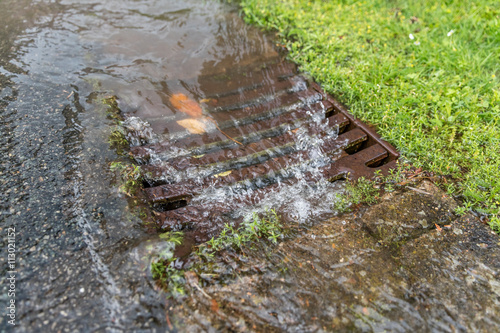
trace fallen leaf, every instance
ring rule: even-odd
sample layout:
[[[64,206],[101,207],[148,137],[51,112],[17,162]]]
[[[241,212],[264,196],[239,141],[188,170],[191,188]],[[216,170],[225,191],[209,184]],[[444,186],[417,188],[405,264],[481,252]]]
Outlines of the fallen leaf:
[[[211,302],[211,308],[212,312],[218,312],[219,308],[217,301],[214,299],[212,299]]]
[[[202,110],[199,104],[193,100],[188,98],[187,96],[181,93],[177,93],[170,97],[170,102],[175,109],[179,111],[187,114],[192,117],[198,118],[202,116]]]
[[[185,119],[177,121],[177,124],[187,129],[190,133],[195,134],[202,134],[206,132],[206,125],[204,122],[194,119]]]
[[[227,171],[214,175],[214,178],[223,177],[224,177],[232,173],[232,170],[228,170],[230,171]]]

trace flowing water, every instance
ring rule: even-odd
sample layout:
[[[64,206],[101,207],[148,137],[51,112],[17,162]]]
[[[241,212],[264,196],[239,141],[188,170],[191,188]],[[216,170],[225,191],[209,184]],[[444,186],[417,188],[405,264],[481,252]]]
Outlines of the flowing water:
[[[213,79],[231,75],[230,70],[261,63],[269,63],[281,57],[270,36],[244,24],[235,7],[215,0],[165,1],[117,0],[103,2],[62,0],[58,1],[0,1],[0,149],[0,213],[2,285],[1,308],[13,298],[7,294],[7,232],[15,227],[15,290],[16,320],[18,331],[79,331],[182,330],[194,320],[183,318],[187,313],[172,311],[172,303],[156,286],[148,269],[152,254],[173,250],[170,243],[163,242],[143,224],[131,202],[119,191],[115,173],[110,171],[110,163],[120,158],[107,141],[116,125],[99,101],[103,96],[115,95],[126,120],[124,126],[137,134],[130,137],[132,146],[154,144],[166,138],[181,140],[186,133],[175,126],[180,115],[168,102],[174,94],[183,94],[197,101],[210,100],[215,91]],[[248,188],[207,186],[193,204],[208,206],[246,199],[245,204],[231,210],[221,223],[246,217],[267,207],[278,207],[286,222],[306,226],[334,214],[331,204],[339,187],[321,178],[319,171],[329,158],[320,148],[322,142],[338,135],[337,129],[318,122],[320,135],[311,135],[305,128],[294,131],[295,149],[311,151],[316,162],[290,166],[297,182],[279,181],[274,190],[263,194]],[[184,171],[170,170],[154,180],[164,182],[199,181],[226,169],[201,168]],[[168,160],[192,154],[188,145],[149,156],[153,164],[160,165]],[[370,318],[357,325],[353,316],[342,318],[344,326],[366,331]],[[307,85],[301,78],[290,81],[289,91],[304,91]],[[209,328],[201,302],[199,312],[193,308],[193,318]],[[284,87],[274,89],[274,78],[263,76],[261,82],[270,86],[272,96]],[[270,289],[270,296],[284,302],[288,299],[279,289]],[[399,328],[399,317],[383,321],[386,328]],[[321,302],[316,308],[322,315],[335,317],[330,307],[322,308]],[[315,330],[300,317],[295,329]],[[309,293],[306,286],[288,286],[293,293]],[[10,330],[9,317],[1,316],[1,330]],[[207,125],[206,132],[225,138],[216,128]],[[283,304],[276,312],[294,310],[294,305]],[[237,126],[227,132],[235,137],[242,130]],[[306,174],[317,175],[315,184],[308,181]],[[257,103],[266,102],[266,96],[260,96]],[[213,236],[218,229],[213,229],[206,235]],[[273,315],[267,319],[270,323],[279,315]],[[397,310],[405,313],[405,304]],[[286,325],[272,325],[285,329]]]
[[[1,216],[2,232],[15,226],[17,250],[17,320],[25,330],[63,327],[90,330],[112,328],[164,326],[164,296],[156,291],[139,254],[146,245],[154,242],[156,236],[147,233],[140,219],[130,212],[126,198],[118,192],[114,174],[109,171],[109,163],[118,158],[107,142],[114,125],[97,101],[96,96],[117,95],[123,113],[149,121],[156,136],[169,131],[163,124],[176,113],[163,102],[174,92],[199,97],[211,88],[203,80],[233,66],[279,57],[267,35],[244,24],[234,7],[215,1],[108,1],[101,3],[90,1],[1,1],[0,6],[1,36],[0,53],[1,123]],[[292,213],[303,220],[309,212],[306,198],[302,208]],[[7,294],[2,294],[2,303],[8,302]],[[8,239],[2,237],[2,250]],[[1,327],[8,327],[4,316]],[[290,194],[281,200],[293,200]],[[2,256],[2,270],[7,257]]]

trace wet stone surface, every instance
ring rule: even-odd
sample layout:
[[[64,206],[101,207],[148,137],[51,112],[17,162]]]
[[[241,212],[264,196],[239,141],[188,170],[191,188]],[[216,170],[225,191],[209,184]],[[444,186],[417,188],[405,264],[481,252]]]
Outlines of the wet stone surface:
[[[431,183],[424,182],[421,188],[417,189],[411,189],[399,197],[397,202],[394,202],[392,197],[389,193],[380,204],[372,208],[364,214],[361,221],[362,225],[372,236],[378,240],[380,244],[389,245],[393,245],[419,236],[429,229],[434,229],[436,224],[440,226],[449,225],[454,217],[454,211],[457,206],[456,202],[451,198],[438,191]]]
[[[220,331],[256,331],[321,332],[336,331],[447,332],[494,331],[500,326],[500,257],[498,236],[471,214],[455,218],[451,213],[457,204],[429,182],[423,182],[414,190],[386,194],[377,205],[319,223],[300,234],[275,246],[265,246],[254,251],[248,250],[247,255],[231,259],[220,260],[218,272],[226,272],[227,276],[223,284],[213,284],[204,276],[188,279],[191,293],[183,303],[172,305],[170,314],[184,318],[183,323],[189,332]],[[383,227],[386,231],[368,232],[372,226]],[[429,227],[423,228],[423,219]]]

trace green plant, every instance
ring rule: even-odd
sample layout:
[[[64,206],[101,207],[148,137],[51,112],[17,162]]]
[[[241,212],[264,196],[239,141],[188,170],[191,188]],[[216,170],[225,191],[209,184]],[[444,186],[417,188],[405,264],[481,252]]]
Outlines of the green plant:
[[[379,193],[379,189],[375,187],[376,183],[361,177],[356,182],[348,181],[346,184],[345,189],[343,194],[337,194],[334,203],[334,209],[341,213],[349,210],[352,205],[357,205],[362,203],[371,204],[375,203],[377,199]],[[382,181],[383,178],[378,178]]]
[[[351,206],[351,202],[349,200],[349,196],[346,192],[341,194],[336,194],[335,197],[334,205],[334,209],[340,213],[348,212]]]
[[[120,127],[111,132],[109,136],[108,141],[111,147],[114,147],[119,155],[124,155],[124,151],[129,147],[129,143],[125,136],[124,130]]]
[[[185,284],[184,271],[177,269],[173,266],[173,259],[169,260],[163,260],[153,261],[151,264],[151,272],[152,276],[163,289],[170,293],[171,296],[176,297],[180,296],[185,294],[185,290],[184,285]]]
[[[119,172],[120,180],[120,191],[121,191],[129,196],[132,196],[138,188],[143,178],[141,168],[137,165],[128,165],[118,161],[110,163],[110,170]]]
[[[169,231],[171,232],[166,232],[159,235],[160,238],[168,242],[170,242],[176,245],[181,245],[183,241],[184,235],[185,234],[181,231]]]
[[[274,209],[268,210],[267,209],[261,218],[255,211],[253,214],[251,219],[245,221],[236,229],[228,224],[226,224],[218,237],[214,237],[207,242],[206,245],[200,247],[199,252],[200,256],[206,257],[210,257],[213,253],[230,247],[236,250],[241,250],[244,245],[261,238],[265,238],[274,243],[283,235],[279,216],[277,214]]]
[[[172,296],[175,297],[185,294],[184,283],[185,283],[184,274],[184,270],[178,269],[174,267],[174,263],[177,259],[174,255],[174,251],[175,247],[182,244],[184,236],[183,231],[170,231],[159,234],[159,238],[163,240],[160,252],[156,249],[153,253],[153,246],[149,249],[150,256],[154,256],[150,266],[152,277],[156,280],[158,285]]]
[[[107,96],[103,98],[101,98],[101,102],[105,107],[106,105],[106,112],[108,116],[108,118],[113,119],[118,122],[119,121],[123,120],[123,117],[121,111],[118,106],[118,102],[116,96],[112,95],[113,96]]]
[[[495,216],[491,216],[489,223],[490,227],[495,231],[500,234],[500,216],[496,215]]]
[[[353,204],[364,203],[371,204],[376,202],[379,191],[378,189],[374,187],[374,183],[372,181],[368,180],[362,177],[357,180],[354,187],[353,184],[348,185],[349,191],[350,191]]]
[[[128,141],[125,137],[125,135],[123,129],[119,128],[111,132],[109,139],[110,144],[115,145],[128,145]]]
[[[188,270],[201,272],[206,275],[206,273],[214,263],[212,260],[216,252],[226,249],[232,249],[238,251],[243,251],[243,248],[260,239],[266,239],[274,244],[283,234],[280,218],[277,214],[274,209],[266,210],[262,216],[254,212],[251,218],[243,221],[240,226],[236,228],[226,223],[218,237],[214,237],[202,245],[198,246],[194,254],[204,263],[191,266]],[[183,238],[183,232],[167,232],[158,236],[173,245],[158,254],[158,258],[151,263],[151,272],[153,277],[161,287],[175,297],[185,293],[184,288],[185,279],[184,274],[185,270],[176,269],[173,264],[178,259],[173,256],[173,248],[177,245],[182,244]]]

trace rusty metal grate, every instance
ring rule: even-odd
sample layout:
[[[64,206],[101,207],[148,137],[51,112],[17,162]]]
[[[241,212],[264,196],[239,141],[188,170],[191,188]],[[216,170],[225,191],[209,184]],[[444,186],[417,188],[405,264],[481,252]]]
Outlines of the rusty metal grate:
[[[159,142],[131,147],[131,154],[148,174],[144,190],[155,211],[159,225],[167,229],[206,229],[199,234],[206,235],[217,228],[217,220],[224,214],[228,214],[236,206],[253,204],[280,184],[294,182],[297,168],[300,164],[316,162],[313,152],[297,144],[296,130],[302,129],[311,136],[322,138],[321,148],[329,157],[329,161],[318,168],[321,175],[331,181],[343,178],[371,177],[377,169],[385,173],[394,166],[399,153],[366,125],[349,114],[344,106],[327,94],[316,84],[299,75],[296,71],[296,66],[288,62],[278,62],[257,70],[253,69],[250,76],[235,72],[230,75],[202,77],[198,80],[205,88],[206,112],[217,121],[219,128],[243,145],[238,144],[219,133],[190,134],[182,127],[176,128],[174,121],[169,124],[169,135]],[[208,207],[204,202],[199,202],[195,199],[208,188],[231,192],[238,191],[244,193],[228,203],[216,203]],[[338,136],[328,137],[324,135],[325,124],[329,128],[338,128]],[[302,177],[313,183],[317,176],[306,172]],[[192,175],[192,177],[173,177],[174,174]]]

